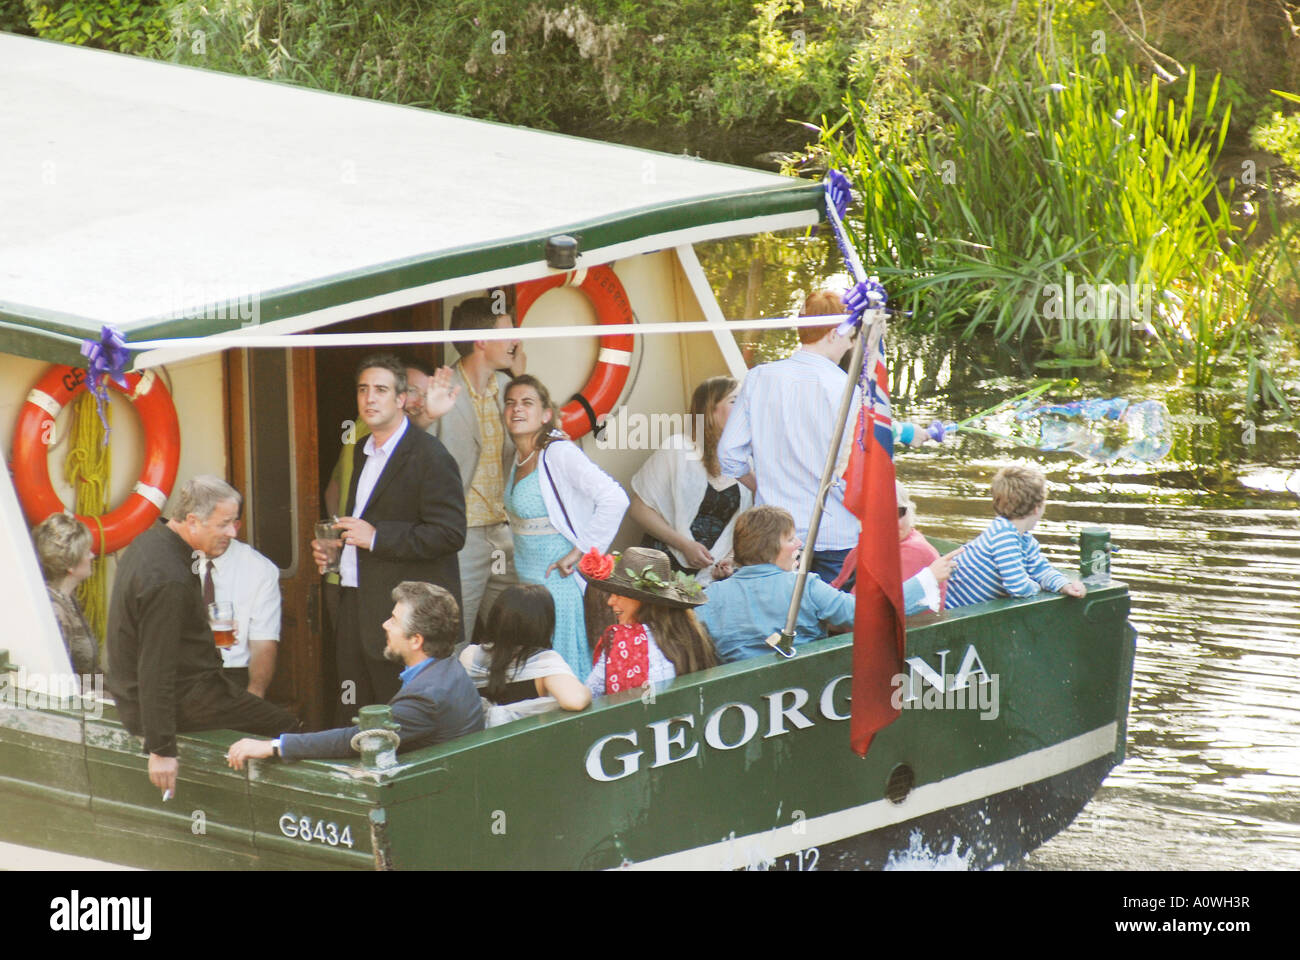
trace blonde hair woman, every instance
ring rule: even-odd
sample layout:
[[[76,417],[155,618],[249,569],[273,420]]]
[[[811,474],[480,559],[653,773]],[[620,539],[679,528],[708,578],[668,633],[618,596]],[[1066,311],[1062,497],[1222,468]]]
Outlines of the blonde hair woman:
[[[33,529],[33,536],[50,600],[75,673],[80,676],[92,676],[99,672],[99,643],[90,628],[73,594],[77,587],[90,575],[93,556],[91,549],[92,537],[90,530],[71,513],[54,513]]]

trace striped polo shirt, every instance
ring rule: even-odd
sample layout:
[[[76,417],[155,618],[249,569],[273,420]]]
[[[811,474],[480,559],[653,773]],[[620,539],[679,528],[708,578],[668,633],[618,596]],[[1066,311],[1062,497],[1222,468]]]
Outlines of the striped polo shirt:
[[[980,536],[965,546],[956,559],[956,567],[948,582],[946,604],[949,609],[973,604],[999,597],[1030,597],[1042,590],[1055,592],[1068,582],[1067,578],[1049,564],[1042,556],[1038,542],[1030,533],[1020,533],[1008,518],[997,516]]]

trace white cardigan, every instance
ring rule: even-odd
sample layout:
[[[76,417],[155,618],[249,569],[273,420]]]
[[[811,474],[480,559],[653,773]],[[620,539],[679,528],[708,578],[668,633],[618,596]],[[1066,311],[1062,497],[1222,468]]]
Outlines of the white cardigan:
[[[575,442],[557,439],[548,444],[542,451],[538,468],[541,492],[551,525],[575,547],[585,553],[594,547],[603,553],[608,551],[629,505],[629,498],[622,486],[592,462]]]
[[[693,541],[691,527],[708,489],[709,479],[697,447],[684,434],[673,434],[648,458],[631,480],[633,491],[650,507],[659,513],[672,528]],[[752,495],[746,486],[737,482],[740,494],[739,507],[710,549],[716,561],[724,559],[732,552],[734,527],[739,514],[752,506]],[[712,581],[712,568],[706,567],[694,576],[704,586]],[[688,560],[677,548],[670,547],[678,562],[689,568]]]

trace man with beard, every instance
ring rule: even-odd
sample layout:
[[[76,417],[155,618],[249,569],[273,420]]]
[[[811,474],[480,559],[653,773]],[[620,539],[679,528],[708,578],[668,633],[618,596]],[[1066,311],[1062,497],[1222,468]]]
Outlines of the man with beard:
[[[453,652],[460,635],[460,614],[455,600],[447,590],[429,583],[404,581],[391,591],[394,604],[391,617],[382,625],[387,639],[383,658],[404,665],[399,692],[389,701],[400,741],[399,753],[444,742],[485,728],[479,693]],[[230,746],[228,764],[239,771],[247,760],[278,756],[287,761],[312,758],[347,758],[357,755],[350,743],[361,728],[355,726],[305,734],[286,733],[273,740],[243,739]]]

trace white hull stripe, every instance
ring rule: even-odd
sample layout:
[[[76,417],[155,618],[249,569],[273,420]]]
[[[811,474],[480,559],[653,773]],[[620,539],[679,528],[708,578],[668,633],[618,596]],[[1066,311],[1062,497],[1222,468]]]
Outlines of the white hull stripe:
[[[629,367],[632,357],[632,353],[628,351],[606,348],[602,348],[598,354],[597,363],[607,363],[612,365]]]
[[[743,837],[738,837],[628,865],[634,869],[734,869],[775,859],[795,851],[828,844],[1048,778],[1071,770],[1114,751],[1118,724],[1112,723],[1058,744],[914,789],[900,805],[883,799],[798,822],[802,832],[795,834],[793,825]],[[846,763],[855,762],[845,747]]]
[[[167,495],[157,488],[138,481],[134,486],[134,492],[152,503],[161,511],[164,509],[167,498]]]
[[[46,412],[52,417],[57,417],[62,407],[53,397],[43,391],[36,389],[32,389],[27,396],[26,401],[37,406]]]
[[[15,870],[101,871],[114,870],[120,871],[134,870],[138,868],[95,859],[9,843],[0,842],[0,864],[5,865],[0,869]]]

